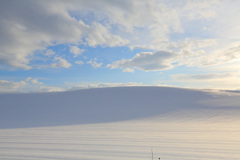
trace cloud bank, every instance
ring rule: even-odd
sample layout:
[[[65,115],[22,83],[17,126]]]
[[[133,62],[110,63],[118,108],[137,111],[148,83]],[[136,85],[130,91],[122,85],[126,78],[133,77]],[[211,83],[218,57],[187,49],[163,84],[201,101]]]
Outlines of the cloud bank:
[[[214,18],[215,13],[209,8],[217,4],[217,0],[209,2],[205,1],[196,5],[196,3],[184,1],[177,3],[173,8],[172,3],[162,2],[154,0],[146,1],[120,1],[114,0],[110,2],[106,0],[92,1],[76,1],[72,0],[68,1],[29,1],[27,0],[21,1],[6,0],[1,2],[0,15],[0,30],[1,34],[0,43],[0,62],[2,67],[10,67],[26,69],[30,69],[34,66],[31,63],[36,51],[40,50],[44,50],[48,47],[63,44],[85,45],[91,47],[101,46],[105,47],[126,46],[132,47],[135,46],[145,46],[150,47],[151,43],[156,49],[163,42],[169,41],[171,33],[185,33],[181,21],[182,17],[188,17],[189,20]],[[70,46],[70,51],[76,57],[84,51],[75,47],[78,46]],[[179,9],[184,7],[184,12]]]

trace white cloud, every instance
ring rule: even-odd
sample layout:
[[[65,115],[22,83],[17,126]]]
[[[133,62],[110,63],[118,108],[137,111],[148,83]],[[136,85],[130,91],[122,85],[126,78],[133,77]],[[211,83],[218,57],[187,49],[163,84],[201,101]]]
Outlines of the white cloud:
[[[58,13],[53,13],[51,4],[47,7],[44,6],[43,3],[24,1],[20,2],[6,1],[1,5],[1,19],[0,17],[1,30],[4,34],[1,36],[0,47],[0,55],[1,63],[5,65],[26,69],[30,69],[31,67],[29,64],[31,60],[29,57],[33,55],[35,50],[40,50],[44,49],[48,46],[54,44],[51,42],[62,43],[68,41],[76,42],[80,40],[79,37],[81,37],[81,33],[80,29],[84,27],[74,20],[69,16],[60,7]]]
[[[80,61],[75,61],[76,64],[80,65],[84,64],[84,62],[79,60]]]
[[[71,67],[72,66],[71,63],[69,63],[66,59],[59,57],[54,57],[54,61],[57,62],[52,64],[49,66],[56,68],[60,67],[67,68]]]
[[[161,48],[179,53],[180,54],[183,56],[188,56],[199,55],[199,50],[200,52],[201,50],[200,55],[203,50],[205,53],[205,50],[211,47],[216,46],[218,44],[216,39],[200,39],[196,40],[188,38],[185,39],[177,42],[172,42],[166,43],[161,45]]]
[[[172,77],[177,80],[184,81],[189,81],[187,80],[196,81],[202,81],[202,80],[206,81],[217,80],[226,79],[226,78],[235,76],[235,74],[231,73],[212,73],[208,74],[204,74],[192,75],[181,74],[173,75]]]
[[[103,63],[97,63],[96,61],[96,57],[93,61],[91,58],[91,60],[86,63],[88,64],[92,64],[90,65],[94,68],[100,68],[101,67]]]
[[[65,86],[60,87],[56,86],[50,86],[45,84],[45,83],[38,81],[38,79],[30,77],[27,78],[27,79],[19,81],[12,81],[4,80],[0,80],[0,93],[14,93],[18,92],[22,93],[35,92],[56,92],[70,90],[86,89],[91,88],[97,88],[114,87],[133,86],[144,86],[140,83],[133,82],[123,83],[95,83],[83,82],[79,83],[65,82]]]
[[[86,39],[86,42],[87,40],[89,46],[94,47],[98,46],[96,45],[107,46],[113,47],[116,46],[121,46],[125,45],[130,42],[127,40],[122,39],[120,36],[111,34],[107,28],[101,24],[99,23],[94,23],[92,27],[89,27],[88,36]]]
[[[0,93],[17,92],[42,92],[47,91],[47,88],[52,90],[50,91],[60,91],[60,89],[56,87],[52,87],[47,86],[42,82],[41,82],[36,78],[28,77],[27,79],[19,81],[12,81],[4,80],[0,80]],[[53,89],[55,88],[55,90]]]
[[[76,57],[80,55],[84,52],[84,49],[81,49],[76,46],[70,46],[70,52],[74,54],[74,57]]]
[[[29,82],[31,82],[33,84],[43,84],[43,83],[38,81],[38,79],[29,77],[24,81]]]
[[[66,43],[77,44],[81,43],[84,44],[84,39],[89,40],[89,46],[104,45],[117,46],[125,44],[126,40],[123,40],[120,36],[111,34],[105,26],[96,23],[92,25],[87,25],[82,21],[72,17],[68,11],[74,10],[80,6],[80,10],[86,7],[90,7],[87,2],[77,1],[70,1],[66,2],[62,1],[23,1],[6,1],[1,4],[0,13],[0,30],[1,34],[0,43],[0,62],[1,66],[7,66],[26,69],[31,69],[32,67],[30,63],[35,51],[38,50],[44,50],[47,46],[62,44]],[[98,37],[94,42],[94,36]]]
[[[17,82],[4,80],[0,80],[0,92],[9,92],[18,91],[19,89],[20,88],[26,85],[26,82],[25,81],[21,81]]]
[[[127,68],[123,69],[123,72],[134,72],[134,69],[130,68]]]
[[[217,16],[217,13],[213,10],[215,6],[220,5],[220,4],[219,0],[210,0],[212,1],[206,0],[200,0],[202,1],[194,0],[191,0],[187,1],[182,11],[184,11],[186,15],[190,20],[203,19],[209,19],[213,18]]]
[[[217,38],[224,39],[230,39],[235,42],[239,37],[239,25],[238,17],[239,11],[237,7],[239,2],[229,3],[225,1],[211,0],[207,0],[199,1],[195,0],[187,1],[159,1],[155,0],[143,1],[128,0],[128,1],[107,0],[85,1],[77,1],[73,0],[65,1],[49,1],[45,0],[39,1],[31,1],[24,0],[20,1],[6,1],[0,5],[0,31],[1,35],[0,40],[0,68],[11,67],[26,69],[30,69],[37,65],[31,63],[37,50],[45,50],[50,46],[61,44],[71,44],[70,51],[76,57],[84,51],[76,46],[80,45],[84,45],[92,47],[101,46],[106,47],[127,46],[132,49],[137,48],[146,48],[155,50],[163,50],[184,54],[209,53],[204,47],[217,46],[215,42],[220,42]],[[61,62],[49,65],[53,67],[62,66],[68,68],[70,67],[70,63],[63,59]],[[47,50],[45,56],[61,56],[52,50]],[[136,67],[143,70],[147,67]],[[202,32],[200,33],[196,26],[198,26]],[[201,52],[198,48],[204,48]],[[189,25],[194,22],[195,26]],[[187,37],[191,38],[186,42]],[[125,71],[130,70],[129,66]],[[209,21],[209,19],[214,19],[214,21]],[[207,31],[211,29],[211,34]],[[189,61],[184,61],[188,65]],[[192,33],[189,29],[193,29]],[[183,47],[180,45],[188,45]],[[204,27],[208,29],[203,30]],[[223,44],[230,44],[228,42]],[[159,66],[158,68],[165,68]]]
[[[86,89],[93,88],[100,88],[113,87],[117,87],[132,86],[143,86],[143,84],[134,82],[122,83],[86,83],[88,82],[84,83],[84,82],[80,84],[76,84],[68,83],[69,89],[70,90]]]
[[[240,44],[234,44],[236,45],[227,46],[229,47],[218,49],[220,50],[215,50],[209,53],[206,53],[198,55],[197,57],[195,56],[186,57],[181,63],[186,65],[189,67],[196,67],[194,66],[201,67],[208,67],[208,68],[212,67],[217,66],[221,67],[221,65],[225,65],[227,63],[233,63],[237,61],[240,61],[240,53],[239,55],[240,49]]]
[[[183,86],[186,86],[196,88],[215,89],[238,89],[240,85],[240,74],[238,73],[209,73],[207,74],[199,74],[195,75],[179,74],[174,75],[170,76],[172,77],[174,81],[179,83]]]
[[[222,43],[219,43],[214,39],[193,40],[188,38],[181,42],[174,42],[163,44],[161,47],[166,50],[164,51],[148,52],[144,52],[137,54],[131,59],[126,59],[118,60],[106,66],[112,69],[119,68],[123,70],[123,72],[134,72],[134,69],[137,69],[145,71],[157,71],[173,69],[175,67],[181,66],[190,67],[196,67],[200,68],[219,72],[219,71],[228,69],[228,71],[238,71],[239,68],[237,62],[240,63],[240,44],[236,43],[230,44],[225,47],[221,47]],[[214,49],[215,47],[219,47],[219,50]]]
[[[174,60],[179,56],[175,54],[170,52],[164,51],[158,51],[156,52],[144,52],[137,54],[131,59],[124,59],[117,61],[113,62],[113,63],[108,65],[107,67],[112,68],[110,69],[120,68],[124,70],[125,71],[131,71],[131,72],[135,69],[137,69],[145,71],[159,71],[172,69],[174,67],[173,63],[177,60]]]
[[[157,44],[168,39],[171,32],[183,32],[178,14],[173,8],[169,8],[166,4],[161,3],[157,1],[136,1],[132,0],[128,1],[111,1],[106,0],[90,2],[84,1],[75,1],[71,0],[67,2],[63,1],[27,1],[15,2],[9,1],[2,5],[1,6],[1,19],[1,30],[2,34],[0,44],[0,61],[2,65],[10,66],[20,68],[31,69],[31,58],[36,50],[44,50],[48,46],[66,43],[75,44],[82,44],[94,47],[99,45],[112,47],[125,45],[129,44],[134,45],[141,45],[147,42]],[[71,52],[76,56],[82,52],[73,47]],[[93,16],[93,20],[89,22],[85,22],[84,17]],[[90,13],[83,16],[83,19],[77,19],[84,13]],[[143,33],[144,39],[142,37],[138,37],[138,33]],[[48,51],[45,55],[51,55],[53,52]],[[73,17],[75,13],[77,17]],[[138,39],[141,41],[133,41]]]
[[[52,49],[48,49],[45,54],[47,57],[50,57],[56,54]]]
[[[195,67],[204,68],[208,67],[210,69],[215,67],[213,66],[216,66],[220,68],[224,68],[220,66],[223,66],[227,64],[229,64],[230,65],[240,61],[240,44],[236,43],[225,45],[223,48],[222,43],[218,43],[216,39],[207,39],[199,40],[185,39],[184,41],[180,42],[174,42],[168,43],[162,46],[163,49],[172,51],[179,56],[174,59],[178,66],[185,65],[183,66],[190,67]],[[237,71],[236,68],[235,71]],[[219,48],[217,49],[214,48]]]
[[[65,91],[63,88],[51,86],[40,86],[40,87],[35,89],[34,92],[56,92]]]

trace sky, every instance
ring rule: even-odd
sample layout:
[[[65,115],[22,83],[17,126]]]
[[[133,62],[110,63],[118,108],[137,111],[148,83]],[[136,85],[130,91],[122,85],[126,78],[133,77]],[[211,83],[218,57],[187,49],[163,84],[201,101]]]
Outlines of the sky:
[[[25,92],[48,92],[103,87],[126,86],[170,86],[187,88],[240,90],[240,77],[240,1],[232,0],[131,0],[124,1],[120,0],[43,0],[39,1],[25,0],[0,0],[0,93]]]

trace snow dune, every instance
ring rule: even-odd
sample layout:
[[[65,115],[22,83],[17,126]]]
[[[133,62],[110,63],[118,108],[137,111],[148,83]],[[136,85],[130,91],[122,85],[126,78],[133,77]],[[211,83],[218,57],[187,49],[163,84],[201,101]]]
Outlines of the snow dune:
[[[204,113],[200,111],[197,115],[192,115],[198,117],[209,112],[215,105],[214,112],[218,112],[220,109],[228,111],[239,109],[240,100],[238,96],[229,96],[230,92],[224,95],[218,94],[209,94],[211,93],[195,90],[184,89],[165,87],[120,87],[118,88],[109,88],[93,89],[73,91],[66,92],[46,93],[9,94],[0,94],[0,101],[1,110],[0,117],[0,128],[14,128],[64,125],[83,124],[95,123],[112,122],[144,118],[156,116],[165,116],[170,114],[188,110],[197,110],[208,111]],[[232,98],[235,98],[233,103]],[[231,93],[232,95],[238,93]]]
[[[0,94],[0,160],[7,160],[81,160],[152,160],[151,149],[153,149],[154,155],[154,159],[169,160],[223,160],[227,159],[236,160],[240,160],[240,93],[231,91],[206,91],[165,87],[121,87],[117,88],[106,88],[50,93],[8,94]]]

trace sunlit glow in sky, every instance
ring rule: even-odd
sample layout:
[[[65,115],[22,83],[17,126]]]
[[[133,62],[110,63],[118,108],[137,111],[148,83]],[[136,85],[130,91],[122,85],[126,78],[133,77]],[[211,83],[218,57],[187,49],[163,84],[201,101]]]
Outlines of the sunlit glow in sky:
[[[220,89],[229,89],[238,90],[240,85],[240,9],[239,11],[240,1],[226,0],[182,0],[178,1],[156,0],[145,0],[141,1],[133,0],[122,1],[118,0],[70,0],[66,1],[44,0],[39,1],[23,0],[1,0],[0,6],[0,92],[46,92],[98,87],[125,86],[171,86],[193,88]]]

